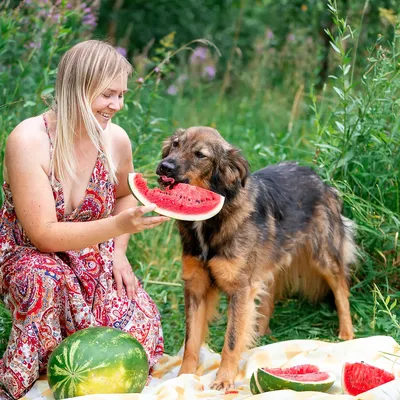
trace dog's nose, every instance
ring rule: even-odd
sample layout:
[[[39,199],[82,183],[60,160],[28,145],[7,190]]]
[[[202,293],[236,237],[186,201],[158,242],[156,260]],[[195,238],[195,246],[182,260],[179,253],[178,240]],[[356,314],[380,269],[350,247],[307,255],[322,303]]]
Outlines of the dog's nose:
[[[164,160],[166,161],[163,161],[158,165],[156,173],[161,176],[164,175],[168,176],[172,174],[174,171],[176,167],[175,163],[170,161]]]

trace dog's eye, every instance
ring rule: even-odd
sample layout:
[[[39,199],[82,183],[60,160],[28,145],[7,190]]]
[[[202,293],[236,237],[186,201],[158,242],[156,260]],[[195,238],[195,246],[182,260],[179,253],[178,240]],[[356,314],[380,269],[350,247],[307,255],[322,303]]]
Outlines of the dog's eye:
[[[174,140],[172,143],[172,147],[174,148],[178,147],[179,143],[178,140]]]
[[[204,154],[200,151],[195,151],[194,154],[197,158],[206,158],[206,155]]]

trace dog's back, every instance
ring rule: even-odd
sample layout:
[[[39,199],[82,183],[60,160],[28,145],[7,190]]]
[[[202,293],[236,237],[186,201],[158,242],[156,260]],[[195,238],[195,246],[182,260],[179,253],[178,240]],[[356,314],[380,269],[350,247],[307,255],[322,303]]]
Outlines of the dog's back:
[[[295,163],[283,163],[267,167],[254,173],[248,181],[249,192],[252,196],[255,207],[253,218],[258,226],[263,226],[264,244],[268,246],[269,252],[268,256],[279,268],[274,278],[275,292],[275,298],[299,292],[312,301],[316,301],[326,294],[329,287],[323,276],[319,273],[321,269],[334,269],[335,274],[341,270],[347,280],[349,276],[349,265],[355,261],[355,247],[353,239],[353,225],[351,221],[341,215],[342,203],[335,189],[325,184],[311,168],[300,166]],[[273,223],[266,224],[265,218],[273,214]],[[264,228],[270,226],[269,232]]]

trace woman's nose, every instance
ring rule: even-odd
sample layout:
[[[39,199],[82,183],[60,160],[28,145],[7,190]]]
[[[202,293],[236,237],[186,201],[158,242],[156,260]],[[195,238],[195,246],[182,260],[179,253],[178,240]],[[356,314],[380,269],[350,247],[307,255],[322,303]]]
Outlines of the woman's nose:
[[[108,107],[113,110],[117,111],[121,109],[122,107],[122,103],[119,98],[115,99],[114,99],[109,103]]]

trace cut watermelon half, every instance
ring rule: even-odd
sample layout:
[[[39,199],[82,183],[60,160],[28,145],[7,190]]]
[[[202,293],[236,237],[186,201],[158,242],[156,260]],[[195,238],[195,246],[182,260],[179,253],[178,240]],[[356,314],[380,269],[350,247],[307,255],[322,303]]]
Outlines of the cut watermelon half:
[[[157,188],[149,188],[146,181],[140,173],[130,173],[128,176],[128,185],[133,195],[144,205],[156,204],[155,212],[165,216],[180,220],[193,221],[202,221],[213,217],[222,209],[225,198],[218,194],[200,187],[182,183],[178,183],[172,187],[168,187],[164,190]]]
[[[343,367],[342,376],[342,387],[345,393],[355,396],[391,381],[395,379],[395,377],[392,373],[377,367],[361,362],[357,362],[355,363],[345,363]]]
[[[309,364],[304,364],[284,369],[280,368],[260,368],[255,372],[252,375],[250,382],[250,389],[253,394],[259,394],[265,392],[276,390],[281,390],[288,389],[296,391],[316,391],[325,392],[333,385],[336,379],[335,375],[329,372],[320,371],[317,366]]]

